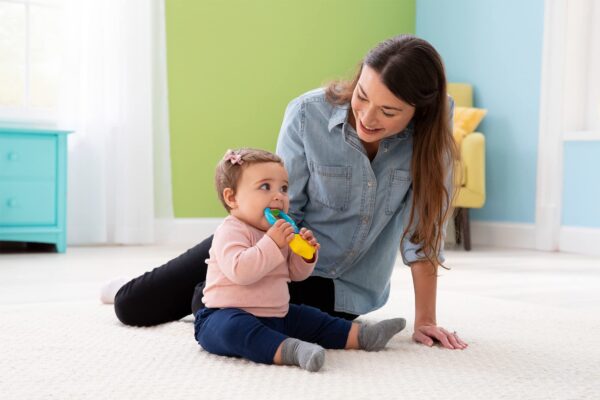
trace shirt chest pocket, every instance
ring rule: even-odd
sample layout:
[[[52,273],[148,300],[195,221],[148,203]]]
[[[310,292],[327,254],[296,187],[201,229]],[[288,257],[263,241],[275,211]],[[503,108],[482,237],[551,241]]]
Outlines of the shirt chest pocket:
[[[385,211],[387,215],[392,215],[398,210],[401,205],[412,182],[411,176],[409,171],[400,169],[395,169],[390,171],[385,206]]]
[[[310,199],[332,209],[342,211],[347,210],[350,198],[351,181],[352,175],[351,176],[352,168],[348,166],[338,166],[320,165],[310,161],[309,167],[311,174],[308,184],[308,188],[310,195]]]

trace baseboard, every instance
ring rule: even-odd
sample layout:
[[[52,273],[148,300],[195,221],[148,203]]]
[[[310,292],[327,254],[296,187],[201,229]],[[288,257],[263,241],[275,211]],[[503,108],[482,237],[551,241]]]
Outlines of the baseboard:
[[[490,222],[471,221],[471,234],[473,244],[490,246],[535,249],[535,226],[531,224],[525,224]],[[178,218],[170,219],[155,219],[155,236],[157,244],[196,243],[213,234],[217,226],[222,222],[224,218]]]
[[[472,244],[477,245],[529,249],[536,249],[536,233],[534,224],[471,221],[471,230]],[[160,244],[192,244],[200,242],[213,233],[217,227],[223,220],[223,218],[176,218],[172,219],[155,219],[155,243]],[[562,227],[560,231],[560,251],[588,255],[600,256],[600,228]]]
[[[495,222],[475,221],[471,220],[471,240],[474,245],[479,245],[501,247],[506,247],[528,249],[536,249],[535,232],[535,224],[513,223]]]
[[[523,224],[492,222],[471,221],[471,234],[473,244],[503,247],[535,248],[535,228],[533,224]],[[155,243],[160,244],[197,243],[213,233],[218,225],[222,222],[224,218],[166,218],[155,220]]]
[[[193,244],[198,243],[214,233],[215,230],[224,218],[165,218],[165,219],[155,219],[155,243],[160,244]]]
[[[566,252],[573,253],[596,256],[600,256],[600,228],[594,228],[574,227],[564,226],[560,228],[559,248],[561,252]]]

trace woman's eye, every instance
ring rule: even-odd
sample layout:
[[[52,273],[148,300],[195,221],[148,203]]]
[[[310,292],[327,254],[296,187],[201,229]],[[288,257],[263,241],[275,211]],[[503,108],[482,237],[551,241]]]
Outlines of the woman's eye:
[[[262,183],[264,184],[260,185],[259,189],[264,190],[270,190],[270,185],[267,183]]]
[[[357,94],[357,98],[361,101],[366,101],[366,98],[363,97],[359,94]]]
[[[391,114],[387,113],[384,111],[382,111],[383,115],[387,117],[394,117],[395,115],[396,114]]]

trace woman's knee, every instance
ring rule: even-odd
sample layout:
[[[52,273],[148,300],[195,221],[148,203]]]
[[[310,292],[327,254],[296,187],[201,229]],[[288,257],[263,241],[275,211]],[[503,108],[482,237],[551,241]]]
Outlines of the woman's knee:
[[[124,285],[117,293],[115,296],[114,305],[115,313],[117,317],[123,324],[128,325],[139,326],[138,322],[140,322],[136,320],[136,307],[132,298],[125,289]]]
[[[133,326],[153,326],[167,321],[162,321],[156,310],[149,308],[147,303],[135,295],[135,291],[130,291],[128,286],[131,282],[122,287],[116,294],[114,302],[114,308],[116,316],[123,324]]]

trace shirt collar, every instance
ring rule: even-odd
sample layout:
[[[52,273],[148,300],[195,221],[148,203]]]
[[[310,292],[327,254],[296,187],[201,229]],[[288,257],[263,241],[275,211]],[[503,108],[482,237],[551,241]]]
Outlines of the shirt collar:
[[[329,119],[328,128],[330,132],[334,127],[342,124],[347,121],[348,112],[349,108],[349,104],[344,104],[346,105],[341,105],[335,106]]]
[[[396,134],[386,138],[383,140],[390,140],[388,141],[398,140],[402,140],[406,139],[410,137],[414,134],[414,121],[410,121],[406,128],[402,131]]]

